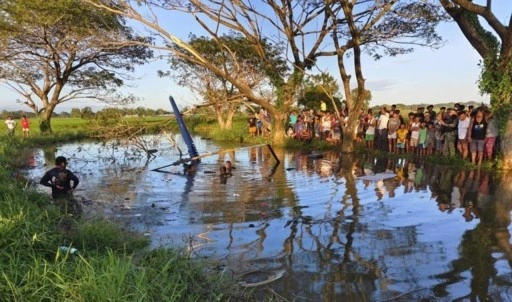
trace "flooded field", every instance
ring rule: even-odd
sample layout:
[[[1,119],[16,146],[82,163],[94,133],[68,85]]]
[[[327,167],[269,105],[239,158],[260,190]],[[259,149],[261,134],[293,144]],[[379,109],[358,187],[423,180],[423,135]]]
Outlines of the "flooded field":
[[[88,143],[75,143],[37,151],[32,158],[31,176],[36,180],[51,166],[56,154],[69,157],[69,167],[82,180],[76,194],[84,199],[87,215],[113,219],[152,238],[153,246],[187,246],[196,257],[203,257],[246,286],[257,285],[257,292],[263,297],[281,298],[291,301],[331,301],[508,300],[512,293],[512,247],[510,243],[510,213],[512,209],[512,176],[476,171],[460,171],[452,167],[429,165],[417,160],[340,156],[335,153],[310,154],[275,150],[281,162],[278,166],[266,146],[231,150],[204,157],[195,175],[184,175],[181,166],[170,166],[162,173],[151,170],[172,163],[180,157],[165,139],[156,143],[157,157],[148,162],[144,154],[112,144]],[[219,147],[210,141],[194,137],[199,154],[220,151]],[[219,168],[225,160],[231,160],[236,168],[230,177],[219,177]]]

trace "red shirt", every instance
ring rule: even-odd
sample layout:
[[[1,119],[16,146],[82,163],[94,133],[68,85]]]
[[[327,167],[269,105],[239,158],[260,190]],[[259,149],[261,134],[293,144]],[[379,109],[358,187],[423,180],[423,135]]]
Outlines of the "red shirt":
[[[21,120],[22,128],[29,128],[29,120],[27,119],[23,119]]]

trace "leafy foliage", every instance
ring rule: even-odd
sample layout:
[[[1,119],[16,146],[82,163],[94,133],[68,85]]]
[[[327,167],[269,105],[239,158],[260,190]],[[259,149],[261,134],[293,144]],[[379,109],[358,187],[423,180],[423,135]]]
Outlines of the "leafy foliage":
[[[203,65],[197,64],[194,60],[190,60],[191,51],[174,44],[173,48],[180,48],[180,52],[188,54],[184,56],[175,56],[170,59],[171,72],[160,72],[161,77],[171,75],[179,85],[187,87],[198,94],[205,102],[198,107],[207,106],[215,112],[221,129],[231,129],[234,112],[239,109],[240,104],[247,98],[239,89],[240,84],[250,87],[261,95],[267,90],[272,79],[279,78],[287,71],[287,65],[279,55],[281,48],[265,41],[255,44],[239,34],[231,33],[215,38],[191,36],[188,45],[192,48],[211,64],[219,67],[227,74],[237,79],[238,83],[232,83]],[[272,58],[270,66],[267,61],[261,60],[258,54],[259,49],[263,51],[265,56]]]
[[[479,82],[479,87],[482,93],[489,93],[491,96],[491,105],[500,107],[506,104],[510,104],[512,100],[512,61],[508,62],[508,64],[504,64],[497,56],[490,56],[483,61],[480,65],[482,70]]]
[[[4,46],[0,50],[0,77],[8,87],[20,94],[22,98],[20,102],[28,106],[42,118],[45,129],[51,130],[50,119],[55,107],[72,99],[83,98],[96,99],[108,102],[134,101],[133,97],[124,97],[113,92],[124,84],[125,80],[130,79],[127,72],[133,71],[133,66],[146,63],[152,56],[152,50],[139,44],[150,40],[134,34],[130,27],[126,26],[124,19],[117,15],[89,6],[78,0],[56,0],[52,1],[36,0],[14,0],[0,2],[0,44]]]
[[[325,73],[314,75],[306,77],[302,90],[302,96],[298,100],[298,105],[301,105],[309,109],[319,109],[322,101],[326,103],[327,109],[331,111],[334,109],[332,99],[338,107],[341,106],[341,102],[339,92],[339,87],[332,75]]]
[[[439,22],[447,20],[447,16],[439,5],[435,3],[427,1],[398,1],[391,8],[387,2],[357,1],[354,10],[354,17],[360,25],[361,40],[360,44],[367,53],[377,60],[385,56],[395,56],[413,52],[415,46],[421,46],[438,47],[443,45],[443,40],[436,30],[436,26]],[[372,27],[368,27],[369,24],[366,20],[379,21]],[[385,15],[379,20],[377,17],[380,12]],[[340,32],[348,36],[347,28]]]

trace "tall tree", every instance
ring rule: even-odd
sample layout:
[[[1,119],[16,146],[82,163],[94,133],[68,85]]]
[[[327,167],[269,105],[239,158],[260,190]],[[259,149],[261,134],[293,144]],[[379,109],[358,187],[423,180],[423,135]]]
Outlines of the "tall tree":
[[[208,69],[213,73],[231,83],[251,102],[267,110],[271,114],[273,125],[272,132],[274,144],[283,144],[285,139],[285,124],[289,113],[296,102],[296,95],[306,72],[314,67],[317,58],[326,37],[328,37],[334,25],[330,20],[329,11],[337,12],[340,8],[338,1],[283,0],[285,1],[270,0],[253,2],[248,0],[228,0],[220,2],[212,0],[192,0],[187,2],[158,0],[140,2],[127,0],[116,1],[116,6],[111,6],[111,1],[103,0],[83,0],[137,21],[147,26],[164,40],[163,47],[173,55]],[[167,10],[175,14],[180,12],[191,15],[212,39],[218,40],[229,30],[241,34],[250,44],[265,69],[273,91],[272,97],[259,95],[244,79],[239,79],[220,66],[208,61],[198,50],[173,34],[159,23],[156,10]],[[290,71],[282,75],[280,67],[273,64],[277,58],[265,52],[265,43],[268,41],[276,45],[282,45],[284,50],[277,56],[288,64]],[[237,53],[224,44],[227,53],[233,56],[232,62],[237,62]],[[142,13],[148,10],[153,13]],[[146,5],[142,9],[141,4]],[[179,48],[173,46],[178,44]]]
[[[192,35],[188,43],[192,47],[211,63],[215,64],[241,82],[252,88],[255,94],[268,97],[267,89],[269,84],[266,67],[258,58],[258,54],[246,38],[236,33],[224,34],[218,39],[214,39]],[[233,84],[203,66],[190,62],[178,56],[170,59],[172,72],[161,73],[161,75],[171,75],[176,79],[179,85],[186,87],[200,95],[205,102],[199,106],[207,106],[213,109],[221,129],[231,129],[234,114],[246,98]],[[276,70],[282,74],[286,73],[287,67],[286,62],[280,60],[279,54],[282,50],[276,46],[262,41],[267,57],[274,58],[272,64]],[[185,48],[181,52],[188,52]]]
[[[453,18],[468,41],[483,59],[482,72],[479,85],[482,92],[490,94],[492,107],[494,112],[498,118],[502,130],[501,143],[504,164],[504,169],[512,170],[512,13],[507,23],[503,23],[493,12],[492,0],[488,0],[485,5],[480,5],[468,0],[439,0],[447,13]],[[487,26],[482,23],[485,22]]]
[[[344,90],[348,113],[348,120],[346,126],[343,130],[344,138],[342,145],[342,152],[349,153],[354,151],[354,141],[359,121],[358,115],[366,103],[366,90],[362,59],[365,52],[376,60],[386,56],[394,56],[414,52],[414,46],[438,47],[442,44],[442,40],[435,30],[438,23],[446,18],[438,5],[428,1],[401,0],[379,1],[355,0],[354,1],[340,0],[341,12],[332,12],[331,17],[336,22],[336,26],[331,36],[335,50],[331,53],[337,57],[338,67]],[[352,61],[355,78],[355,95],[351,83],[352,74],[348,70],[347,61],[350,57]],[[328,51],[321,55],[329,55]]]
[[[128,71],[133,71],[134,65],[145,64],[152,56],[152,50],[138,42],[148,42],[147,38],[135,35],[122,17],[86,4],[79,0],[12,0],[0,2],[0,46],[0,77],[5,85],[20,94],[24,98],[20,101],[40,116],[42,131],[51,131],[51,116],[57,106],[72,99],[93,99],[109,102],[133,101],[133,96],[124,97],[115,93],[116,88],[122,86],[129,77]]]
[[[246,0],[207,1],[193,0],[187,2],[158,0],[143,2],[152,14],[142,14],[139,4],[128,0],[116,1],[116,7],[110,6],[110,1],[102,0],[84,0],[111,11],[136,20],[150,28],[164,39],[166,45],[162,46],[174,55],[204,67],[231,83],[252,102],[264,108],[271,114],[274,123],[273,134],[274,142],[278,144],[284,142],[285,134],[284,127],[287,115],[296,102],[298,92],[307,72],[315,66],[318,59],[323,56],[333,56],[337,58],[350,116],[348,125],[344,130],[346,138],[342,147],[344,152],[354,152],[354,142],[351,138],[357,126],[357,113],[364,104],[364,82],[361,59],[363,50],[378,59],[386,54],[391,56],[411,52],[414,45],[439,46],[442,39],[435,33],[435,26],[443,17],[438,7],[429,1],[400,0],[378,1],[359,0],[321,1],[268,0],[257,2]],[[213,39],[217,39],[228,30],[240,33],[249,41],[262,62],[267,66],[267,74],[276,95],[271,99],[254,94],[251,87],[208,61],[190,45],[178,38],[163,27],[158,21],[157,14],[151,9],[164,9],[176,13],[181,12],[192,15],[196,21]],[[283,60],[288,60],[290,71],[283,75],[276,72],[269,58],[263,50],[261,42],[269,40],[277,44],[282,43],[285,50],[281,55]],[[356,100],[351,95],[351,75],[347,71],[345,60],[349,55],[353,58],[358,92]],[[187,50],[186,54],[173,47],[169,47],[170,41]]]

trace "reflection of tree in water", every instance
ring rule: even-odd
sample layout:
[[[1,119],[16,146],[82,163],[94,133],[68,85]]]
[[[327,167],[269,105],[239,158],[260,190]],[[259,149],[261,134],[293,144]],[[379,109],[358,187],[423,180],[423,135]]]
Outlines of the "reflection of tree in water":
[[[451,270],[435,276],[445,280],[433,288],[437,297],[445,297],[449,295],[448,286],[464,281],[466,272],[471,272],[471,292],[463,297],[456,297],[460,299],[469,299],[473,301],[502,300],[512,289],[512,276],[499,276],[495,264],[498,259],[492,254],[499,250],[510,264],[512,260],[512,247],[510,243],[510,234],[508,230],[510,223],[510,212],[512,208],[512,189],[510,185],[512,178],[511,172],[502,176],[495,190],[493,190],[492,183],[488,180],[491,176],[485,172],[482,176],[479,172],[471,171],[465,180],[462,196],[463,204],[466,208],[464,215],[474,215],[480,218],[480,222],[474,229],[464,232],[460,246],[460,258],[451,262]],[[490,292],[491,285],[496,286],[496,291]],[[491,199],[490,192],[494,192],[494,200]],[[472,185],[476,183],[478,187]]]
[[[354,174],[355,158],[344,154],[342,158],[338,158],[339,166],[333,169],[337,180],[343,179],[345,183],[345,191],[341,201],[345,207],[338,211],[336,217],[327,217],[323,220],[317,221],[294,219],[290,224],[290,236],[285,240],[284,247],[287,257],[289,273],[281,285],[289,292],[296,292],[296,295],[305,299],[310,298],[315,299],[319,298],[316,293],[320,292],[324,301],[342,301],[338,299],[357,301],[370,300],[376,288],[375,281],[383,276],[375,261],[366,259],[354,247],[354,233],[364,228],[359,223],[359,197],[357,193],[356,178]],[[301,288],[305,292],[300,292]]]
[[[392,231],[366,229],[365,225],[359,222],[359,199],[353,171],[355,164],[361,168],[355,169],[364,175],[364,160],[380,164],[373,172],[382,171],[382,161],[367,158],[362,161],[346,158],[347,165],[341,162],[340,176],[345,179],[346,192],[342,199],[344,206],[339,212],[339,217],[320,226],[309,226],[304,230],[309,236],[303,235],[298,225],[292,226],[292,233],[287,241],[290,246],[293,240],[301,239],[296,245],[298,249],[292,259],[299,263],[308,261],[300,258],[308,257],[307,252],[317,254],[309,258],[317,260],[313,266],[319,270],[318,278],[298,276],[306,280],[315,280],[311,286],[322,286],[321,294],[324,300],[347,299],[362,299],[371,300],[375,291],[380,291],[380,295],[404,299],[418,299],[432,297],[432,293],[426,288],[421,288],[422,276],[418,274],[416,266],[427,266],[438,261],[434,258],[440,253],[435,246],[429,243],[418,242],[414,226],[399,228]],[[452,168],[433,166],[423,166],[422,162],[410,161],[402,165],[406,170],[403,177],[408,177],[411,170],[414,176],[410,179],[417,191],[429,188],[441,211],[451,208],[450,212],[456,207],[466,207],[465,212],[481,219],[481,223],[474,229],[465,233],[460,246],[461,258],[452,262],[453,270],[435,277],[448,280],[434,287],[434,294],[438,297],[445,297],[449,295],[448,285],[465,281],[463,275],[468,270],[471,274],[471,293],[466,298],[485,300],[489,295],[489,286],[496,283],[512,285],[512,276],[495,278],[497,274],[496,262],[491,253],[497,249],[502,252],[507,260],[512,259],[512,248],[509,242],[510,236],[507,228],[510,223],[510,217],[512,189],[505,185],[511,181],[502,180],[496,192],[502,198],[493,204],[490,193],[495,191],[488,186],[494,182],[487,173],[457,171]],[[395,293],[386,285],[401,282],[416,290],[403,294]],[[392,186],[398,186],[402,183],[396,179],[384,183],[390,198],[394,197]],[[386,267],[400,258],[404,259],[402,267]],[[365,250],[363,242],[366,238],[371,240],[371,251]],[[314,248],[303,248],[310,239],[314,242]],[[504,291],[502,287],[493,294],[497,298]],[[386,171],[397,163],[388,161]],[[322,229],[329,230],[329,236],[322,233]],[[380,288],[374,287],[377,279],[380,283]],[[301,288],[299,284],[290,285],[290,287]],[[377,198],[384,192],[376,192]],[[447,207],[441,205],[446,203]],[[327,236],[329,241],[325,242]]]
[[[57,150],[57,146],[53,145],[49,146],[45,146],[44,148],[42,148],[45,164],[46,165],[51,167],[55,165],[55,161]]]

